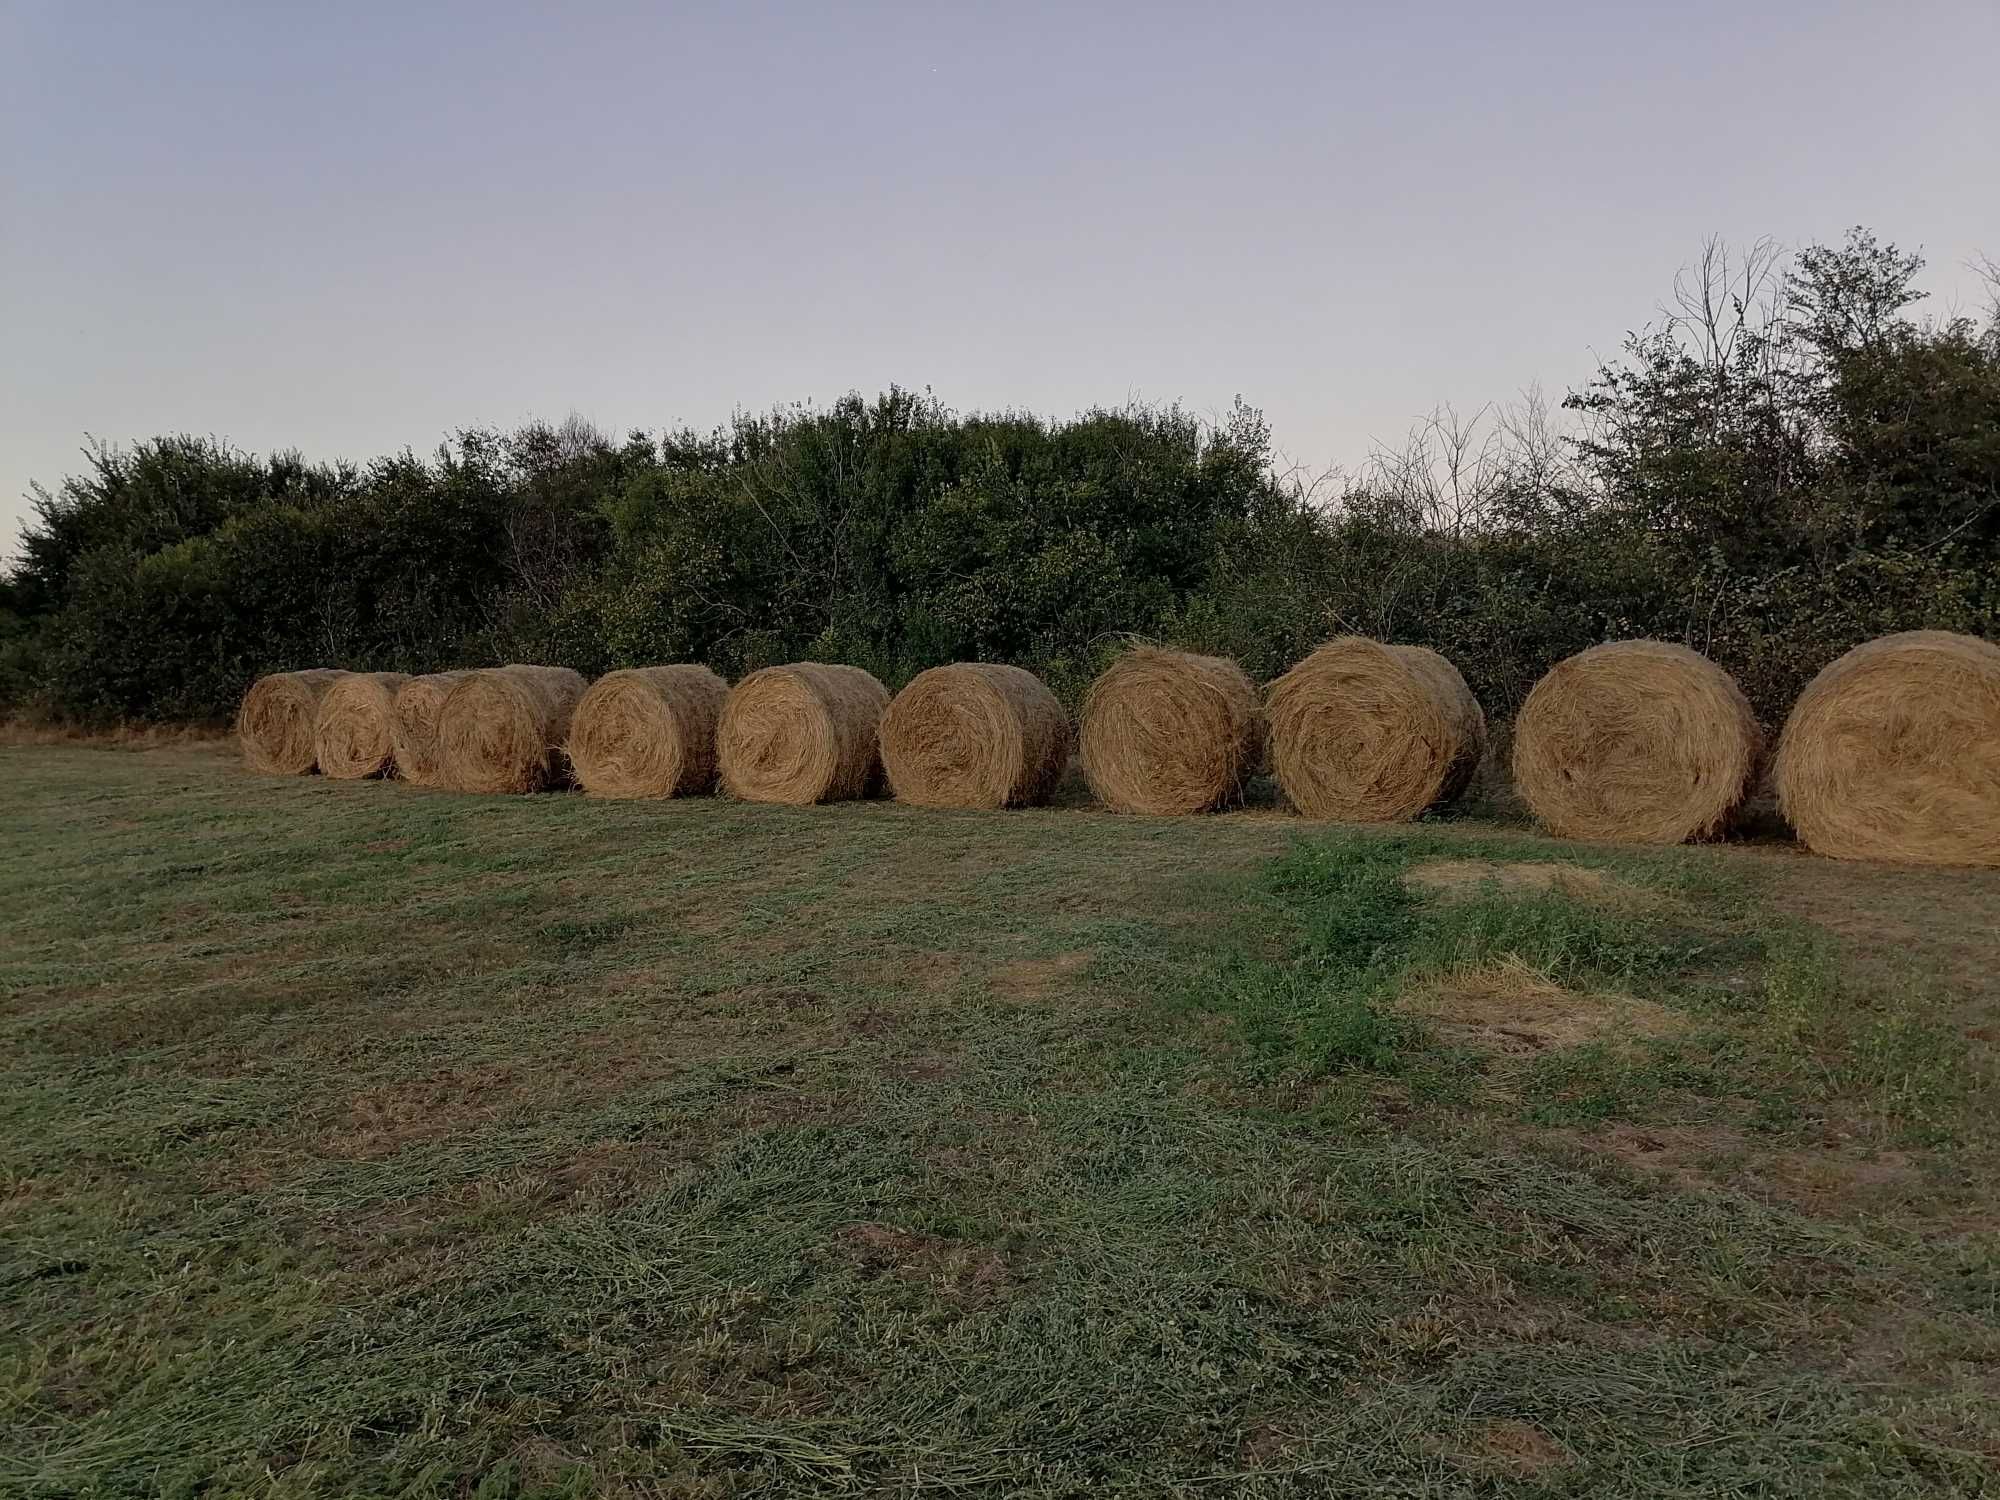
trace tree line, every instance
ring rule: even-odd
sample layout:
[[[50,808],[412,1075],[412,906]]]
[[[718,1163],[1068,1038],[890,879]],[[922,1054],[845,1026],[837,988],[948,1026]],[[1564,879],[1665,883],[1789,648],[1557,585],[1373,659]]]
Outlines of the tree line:
[[[962,415],[912,389],[738,417],[717,429],[608,437],[580,421],[456,432],[433,453],[324,464],[181,434],[88,450],[84,471],[33,493],[20,558],[0,585],[0,708],[74,719],[224,721],[260,672],[316,664],[412,672],[517,659],[594,672],[623,665],[701,660],[731,678],[765,664],[812,657],[866,666],[893,687],[937,662],[981,658],[1029,666],[1072,703],[1129,632],[1230,656],[1267,679],[1330,635],[1352,632],[1435,647],[1458,664],[1490,713],[1505,717],[1553,661],[1601,640],[1644,635],[1689,644],[1729,668],[1771,724],[1818,667],[1861,639],[1920,625],[2000,637],[2000,314],[1923,316],[1915,284],[1922,260],[1857,228],[1841,243],[1784,255],[1762,244],[1739,256],[1711,243],[1655,318],[1554,409],[1537,398],[1463,417],[1443,409],[1351,472],[1307,476],[1278,462],[1266,422],[1246,403],[1210,420],[1175,406],[1126,406],[1056,420],[1015,412]]]

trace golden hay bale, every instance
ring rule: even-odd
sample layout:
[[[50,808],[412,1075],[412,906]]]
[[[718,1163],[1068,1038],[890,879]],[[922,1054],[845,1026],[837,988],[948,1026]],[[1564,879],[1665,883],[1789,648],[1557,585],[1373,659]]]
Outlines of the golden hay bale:
[[[1717,837],[1725,831],[1754,789],[1763,748],[1763,735],[1751,708],[1731,677],[1708,659],[1682,645],[1631,639],[1592,647],[1555,665],[1534,687],[1516,720],[1513,771],[1519,792],[1543,825],[1557,836],[1662,843]]]
[[[561,784],[567,777],[561,751],[576,704],[584,691],[584,679],[571,669],[530,665],[511,665],[473,672],[451,689],[441,708],[437,725],[438,758],[443,784],[456,791],[482,793],[528,793]]]
[[[850,666],[803,662],[762,669],[744,678],[727,696],[717,730],[717,751],[722,785],[730,795],[746,800],[800,805],[865,796],[879,789],[881,774],[877,732],[890,695],[869,672]]]
[[[334,779],[361,779],[390,775],[394,769],[394,702],[397,691],[411,679],[404,673],[349,673],[328,687],[319,700],[315,721],[315,748],[321,773]]]
[[[576,778],[589,795],[624,798],[681,796],[711,791],[716,779],[715,734],[728,685],[705,665],[684,664],[617,670],[597,680],[579,701],[571,725],[567,750]]]
[[[471,670],[457,670],[412,677],[396,692],[393,707],[394,754],[397,776],[417,786],[436,787],[443,785],[438,748],[438,719],[445,701],[452,689],[472,675]]]
[[[288,775],[310,774],[316,767],[315,722],[320,697],[336,682],[348,674],[338,669],[323,668],[268,674],[254,682],[244,698],[239,714],[238,732],[246,764],[254,771]]]
[[[879,737],[881,756],[889,785],[898,799],[930,807],[994,809],[1047,802],[1067,766],[1071,742],[1070,722],[1058,699],[1036,676],[1020,668],[999,664],[961,663],[935,667],[920,674],[897,695],[882,718]]]
[[[1485,715],[1458,670],[1445,657],[1424,647],[1385,644],[1351,635],[1324,644],[1271,685],[1268,694],[1270,756],[1278,783],[1295,808],[1306,817],[1350,821],[1401,821],[1462,795],[1476,771],[1486,743]]]
[[[1931,864],[2000,866],[2000,645],[1941,630],[1892,634],[1854,648],[1821,671],[1800,696],[1784,728],[1776,755],[1775,776],[1781,809],[1811,849],[1826,856]]]
[[[1082,706],[1079,748],[1081,765],[1094,794],[1112,810],[1160,815],[1205,812],[1237,797],[1262,756],[1265,728],[1263,710],[1253,683],[1235,662],[1140,644],[1124,654],[1092,683]]]

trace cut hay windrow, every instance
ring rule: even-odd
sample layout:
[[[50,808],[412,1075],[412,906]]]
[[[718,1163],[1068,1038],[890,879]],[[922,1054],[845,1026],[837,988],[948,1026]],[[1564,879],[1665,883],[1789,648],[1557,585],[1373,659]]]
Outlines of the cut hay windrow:
[[[333,684],[348,674],[338,669],[320,668],[269,674],[256,680],[247,692],[239,712],[238,735],[246,764],[253,770],[270,774],[307,775],[316,769],[315,720],[320,699]]]
[[[1279,786],[1297,811],[1308,818],[1350,821],[1403,821],[1458,797],[1472,781],[1486,744],[1486,717],[1458,670],[1440,654],[1419,646],[1389,645],[1351,635],[1321,646],[1271,685],[1268,694],[1270,757]]]
[[[1592,647],[1557,664],[1535,685],[1516,720],[1512,771],[1519,792],[1547,831],[1562,837],[1670,844],[1721,836],[1735,819],[1755,788],[1763,747],[1762,733],[1750,705],[1732,678],[1713,662],[1682,645],[1631,639]]]
[[[882,780],[877,733],[890,694],[869,672],[850,666],[803,662],[754,671],[731,690],[723,708],[716,737],[722,789],[742,800],[802,805],[861,797],[878,791]]]
[[[889,784],[896,798],[925,807],[994,809],[1047,802],[1067,767],[1072,740],[1068,717],[1055,695],[1035,675],[1011,665],[959,663],[932,668],[918,675],[894,699],[880,721],[880,751]]]
[[[443,785],[438,746],[438,721],[444,702],[454,687],[472,675],[471,670],[455,670],[412,677],[395,694],[393,707],[394,749],[397,777],[420,787],[438,787]]]
[[[526,794],[566,783],[568,766],[562,752],[574,709],[584,690],[584,678],[571,669],[531,665],[511,665],[473,672],[451,689],[441,708],[438,723],[438,755],[443,784],[457,792]]]
[[[1079,759],[1094,794],[1112,810],[1157,815],[1189,814],[1214,809],[1239,797],[1248,778],[1256,772],[1264,746],[1265,722],[1259,695],[1247,675],[1232,661],[1140,644],[1123,654],[1091,684],[1080,715]]]
[[[1823,669],[1800,695],[1781,734],[1774,769],[1781,810],[1813,852],[1835,857],[1939,865],[2000,866],[2000,646],[1969,636],[1937,630],[1892,634],[1856,647]]]
[[[327,687],[320,699],[315,718],[315,742],[318,765],[323,775],[337,779],[364,779],[391,775],[395,768],[394,704],[397,692],[411,679],[404,673],[349,673]]]
[[[572,718],[567,749],[575,778],[589,795],[617,798],[657,798],[692,795],[712,791],[716,780],[716,730],[729,685],[704,665],[678,664],[616,670],[597,680],[583,695]]]

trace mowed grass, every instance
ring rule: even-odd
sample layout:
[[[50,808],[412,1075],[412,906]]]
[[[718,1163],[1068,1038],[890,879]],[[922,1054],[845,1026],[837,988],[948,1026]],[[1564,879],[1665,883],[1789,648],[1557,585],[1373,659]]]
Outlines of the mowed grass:
[[[1269,812],[1155,821],[1079,809],[955,816],[880,804],[812,809],[447,797],[402,787],[251,778],[222,750],[0,750],[0,1494],[482,1495],[997,1494],[1756,1496],[1979,1495],[2000,1487],[2000,1244],[1993,1207],[1992,1049],[2000,1006],[2000,876],[1843,867],[1777,849],[1617,852],[1464,821],[1382,833],[1317,829]]]

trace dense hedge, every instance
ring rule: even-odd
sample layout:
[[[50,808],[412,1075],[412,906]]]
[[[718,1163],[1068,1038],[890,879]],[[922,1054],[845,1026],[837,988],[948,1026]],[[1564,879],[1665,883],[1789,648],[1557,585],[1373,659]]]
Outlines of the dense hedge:
[[[1014,413],[962,416],[907,390],[742,418],[717,431],[610,440],[580,424],[458,433],[433,454],[327,467],[178,435],[90,453],[88,471],[37,497],[21,560],[0,591],[0,703],[83,719],[225,719],[258,672],[313,663],[400,670],[531,659],[599,672],[619,665],[701,659],[728,675],[807,656],[855,663],[896,685],[930,664],[974,657],[1029,665],[1072,701],[1126,631],[1234,655],[1259,677],[1274,676],[1325,636],[1349,630],[1437,647],[1458,663],[1491,712],[1505,718],[1554,659],[1609,637],[1653,635],[1705,650],[1738,676],[1762,714],[1774,721],[1817,666],[1862,638],[1920,624],[2000,636],[2000,340],[1992,326],[1911,317],[1916,261],[1858,231],[1843,247],[1810,249],[1788,268],[1705,259],[1668,321],[1641,334],[1566,404],[1574,417],[1561,434],[1534,408],[1463,423],[1445,412],[1357,473],[1313,486],[1276,471],[1264,422],[1242,403],[1218,423],[1169,407],[1101,410],[1057,422]]]

